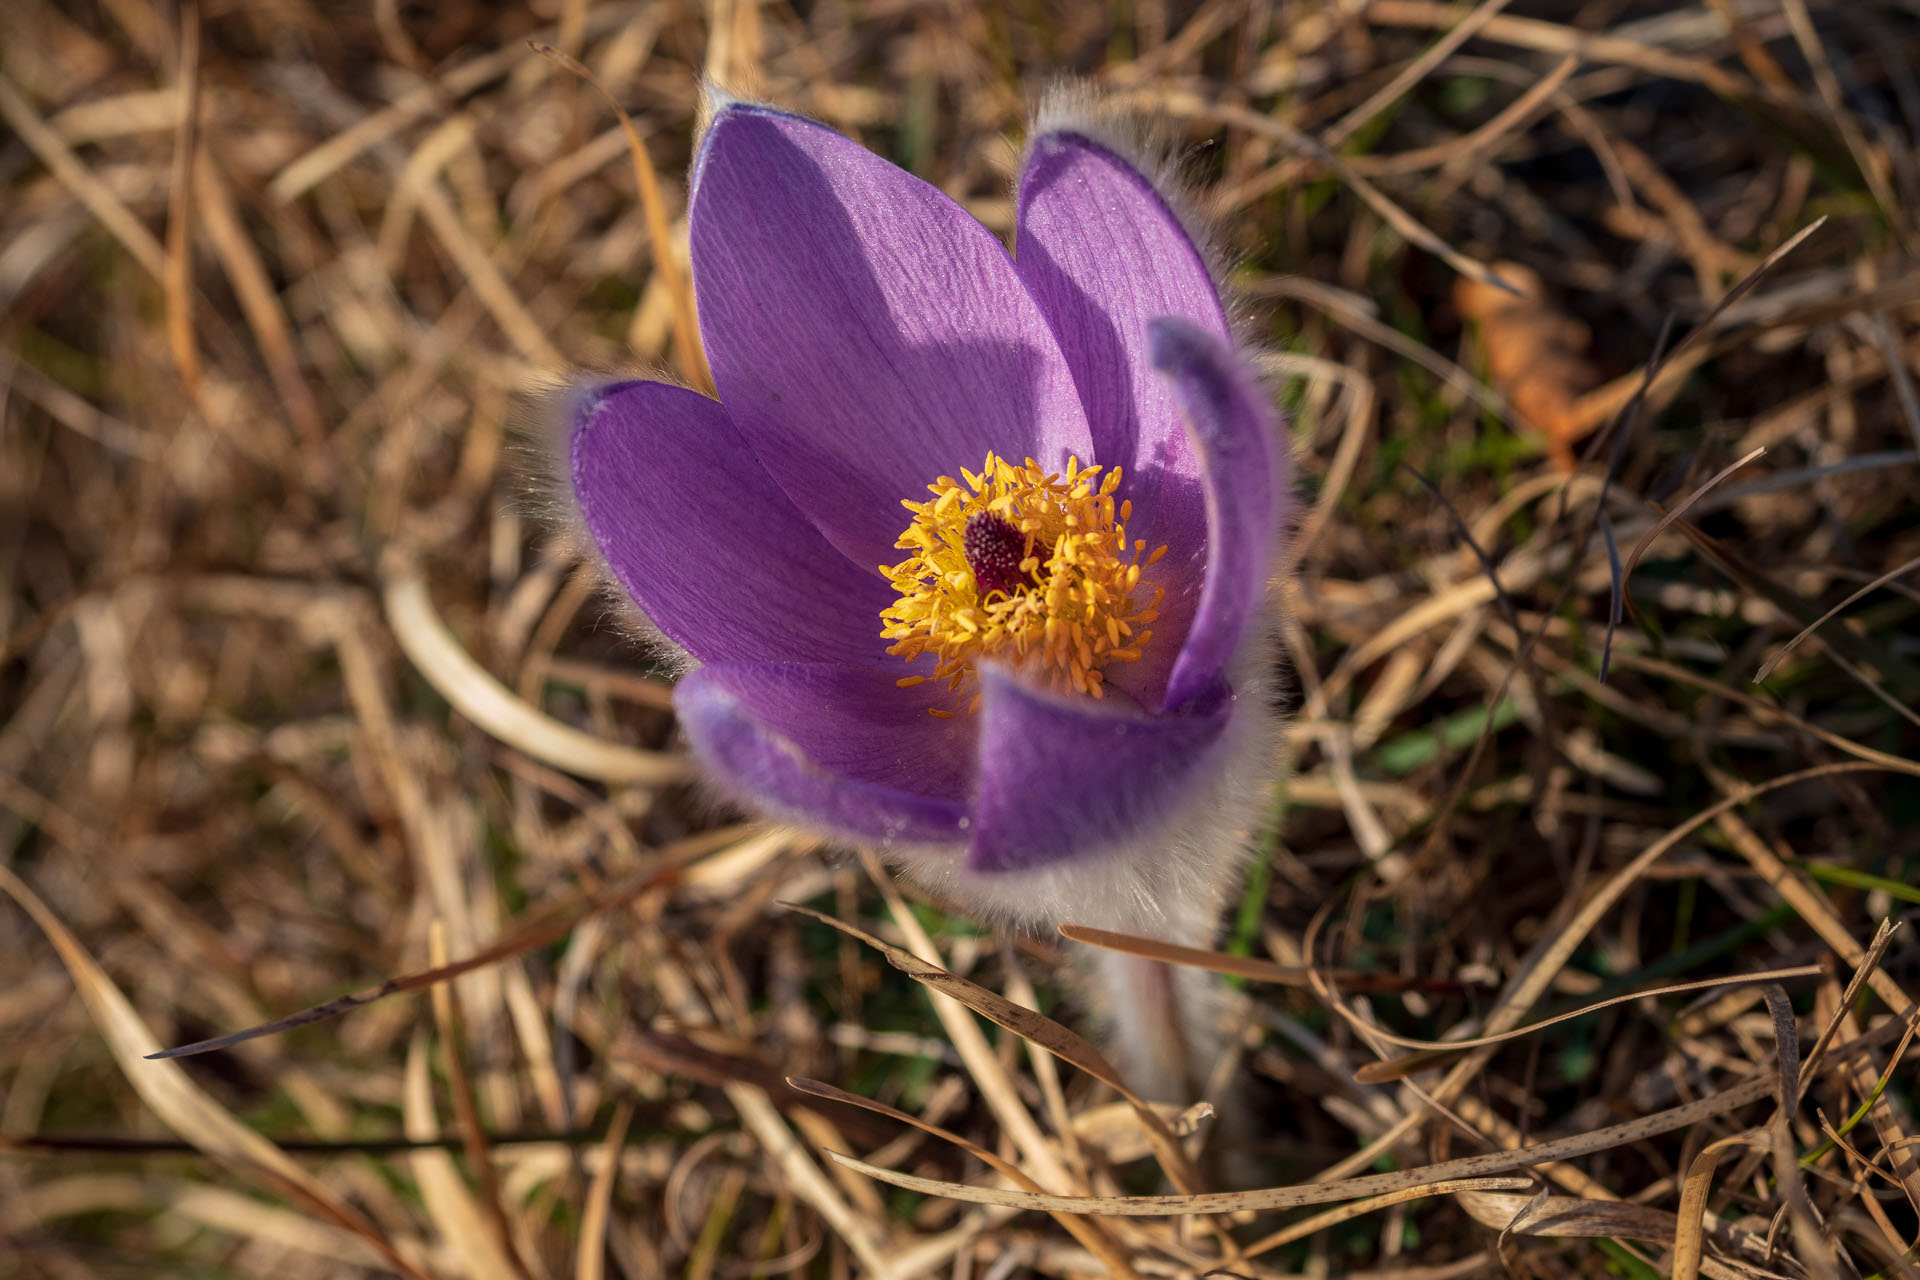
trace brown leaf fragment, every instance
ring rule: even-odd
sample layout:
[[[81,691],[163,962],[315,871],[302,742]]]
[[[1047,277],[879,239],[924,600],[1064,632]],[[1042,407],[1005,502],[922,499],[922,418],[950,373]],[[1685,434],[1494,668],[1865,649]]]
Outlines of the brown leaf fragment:
[[[1574,468],[1573,447],[1591,427],[1579,411],[1580,398],[1600,384],[1601,376],[1586,356],[1592,337],[1587,325],[1553,308],[1539,274],[1514,262],[1499,262],[1494,269],[1519,295],[1465,276],[1456,281],[1452,296],[1462,317],[1476,326],[1490,382],[1505,395],[1516,411],[1544,435],[1553,464],[1565,471]]]

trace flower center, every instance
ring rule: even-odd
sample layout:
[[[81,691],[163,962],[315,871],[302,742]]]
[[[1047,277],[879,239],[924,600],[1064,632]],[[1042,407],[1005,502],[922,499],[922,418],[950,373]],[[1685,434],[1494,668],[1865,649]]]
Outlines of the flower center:
[[[1138,660],[1149,639],[1163,590],[1141,586],[1141,570],[1162,558],[1165,545],[1147,555],[1144,539],[1128,543],[1125,524],[1131,515],[1131,501],[1115,501],[1121,470],[1082,466],[1070,456],[1064,475],[1045,472],[1032,458],[1017,467],[989,452],[980,474],[962,470],[964,484],[944,475],[932,484],[928,502],[902,501],[914,517],[895,545],[911,555],[898,565],[880,566],[900,597],[880,614],[890,653],[912,661],[929,652],[937,659],[931,678],[959,693],[981,659],[1001,660],[1040,676],[1054,687],[1102,697],[1105,666]],[[930,677],[915,675],[898,680],[902,687],[920,684]]]
[[[989,511],[981,511],[970,515],[965,523],[962,544],[966,564],[973,573],[977,591],[984,596],[998,592],[1010,595],[1019,589],[1026,576],[1020,568],[1027,555],[1026,535],[1004,518]]]

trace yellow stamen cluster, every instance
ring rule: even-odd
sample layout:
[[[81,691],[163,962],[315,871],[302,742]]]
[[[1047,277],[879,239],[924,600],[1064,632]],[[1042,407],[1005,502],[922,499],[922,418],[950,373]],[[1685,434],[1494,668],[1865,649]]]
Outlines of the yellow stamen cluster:
[[[1122,473],[1069,460],[1064,475],[1045,472],[1032,458],[1016,466],[989,452],[980,474],[962,470],[964,485],[945,475],[929,486],[930,501],[902,501],[914,518],[895,545],[911,556],[895,566],[880,566],[900,598],[881,613],[883,638],[895,641],[888,651],[909,661],[931,652],[937,660],[931,676],[906,676],[897,683],[910,687],[931,678],[960,693],[980,659],[998,659],[1027,670],[1056,688],[1103,697],[1103,667],[1139,659],[1163,593],[1159,587],[1141,585],[1141,570],[1166,554],[1165,545],[1147,555],[1144,539],[1129,544],[1125,530],[1132,503],[1114,498]],[[982,539],[990,543],[997,534],[1012,542],[1003,574],[980,560]]]

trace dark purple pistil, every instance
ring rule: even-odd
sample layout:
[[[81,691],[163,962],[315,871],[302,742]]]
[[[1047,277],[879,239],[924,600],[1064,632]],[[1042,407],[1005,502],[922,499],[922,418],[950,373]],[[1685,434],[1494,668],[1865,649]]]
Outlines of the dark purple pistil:
[[[984,597],[995,591],[1011,594],[1026,581],[1019,567],[1026,554],[1026,537],[1007,520],[990,512],[979,512],[969,518],[963,534],[963,550],[969,567],[973,572],[979,596]]]

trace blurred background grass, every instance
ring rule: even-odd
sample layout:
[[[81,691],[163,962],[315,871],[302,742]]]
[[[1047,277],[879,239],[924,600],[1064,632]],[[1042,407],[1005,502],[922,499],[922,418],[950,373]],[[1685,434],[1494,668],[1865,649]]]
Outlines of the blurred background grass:
[[[1920,973],[1910,927],[1867,956],[1877,926],[1920,902],[1920,628],[1915,628],[1920,17],[1896,0],[1241,1],[970,4],[915,0],[201,4],[6,2],[0,72],[0,881],[17,903],[0,911],[0,1270],[17,1276],[592,1276],[1233,1274],[1392,1277],[1669,1275],[1703,1244],[1688,1177],[1709,1213],[1701,1275],[1912,1276],[1920,1194],[1914,1076],[1901,1035]],[[945,189],[1002,234],[1027,106],[1056,75],[1079,75],[1170,123],[1293,424],[1306,501],[1284,626],[1295,708],[1283,791],[1227,946],[1344,984],[1245,986],[1245,1116],[1214,1140],[1249,1186],[1335,1178],[1590,1132],[1781,1071],[1783,1026],[1809,1051],[1802,1106],[1725,1108],[1656,1138],[1602,1142],[1518,1190],[1432,1196],[1282,1231],[1288,1218],[1108,1219],[1095,1231],[893,1190],[831,1165],[826,1148],[944,1181],[995,1183],[975,1157],[887,1118],[788,1091],[782,1075],[814,1076],[1002,1151],[1054,1190],[1158,1191],[1134,1122],[1102,1088],[996,1030],[953,1035],[918,987],[861,944],[773,905],[799,899],[900,944],[923,928],[947,968],[1085,1028],[1060,939],[997,939],[927,901],[890,905],[857,861],[702,809],[687,793],[667,683],[612,625],[573,549],[549,533],[512,433],[517,395],[556,372],[684,363],[670,260],[685,264],[684,188],[703,75],[826,121]],[[439,988],[165,1068],[140,1054],[251,1024],[506,939],[511,954]],[[1772,999],[1756,984],[1632,1000],[1396,1082],[1392,1041],[1473,1034],[1656,984],[1808,965]],[[672,241],[650,237],[627,140],[605,100],[528,40],[578,58],[633,116]],[[1769,253],[1826,220],[1743,292]]]

